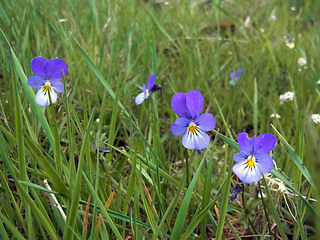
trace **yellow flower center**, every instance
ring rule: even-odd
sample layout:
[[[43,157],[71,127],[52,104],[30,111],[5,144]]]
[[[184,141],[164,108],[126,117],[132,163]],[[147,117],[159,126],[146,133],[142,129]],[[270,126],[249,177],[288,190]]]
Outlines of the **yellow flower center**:
[[[253,168],[256,164],[255,157],[251,155],[251,156],[248,157],[246,161],[246,165],[251,168]]]
[[[188,129],[189,133],[193,134],[198,132],[198,127],[195,123],[191,122],[188,127]]]
[[[237,82],[238,80],[237,76],[236,78],[235,76],[234,81]]]
[[[52,87],[49,81],[47,81],[43,87],[43,91],[45,91],[47,93],[51,91]]]

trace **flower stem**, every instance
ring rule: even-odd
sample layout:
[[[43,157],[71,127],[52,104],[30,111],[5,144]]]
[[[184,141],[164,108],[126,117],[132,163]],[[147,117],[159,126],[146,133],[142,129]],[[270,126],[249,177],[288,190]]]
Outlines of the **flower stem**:
[[[189,186],[189,168],[188,157],[187,155],[186,162],[186,175],[187,185],[187,189]]]
[[[270,221],[266,210],[266,206],[264,200],[261,188],[260,182],[259,180],[258,185],[260,194],[263,205],[264,210],[267,221],[270,234],[272,234],[271,230]],[[277,239],[276,235],[275,237],[274,235],[275,239]]]
[[[49,96],[50,109],[51,121],[53,134],[55,143],[54,150],[54,156],[56,169],[59,175],[61,176],[62,170],[62,165],[60,151],[60,139],[59,137],[57,123],[56,118],[55,107],[53,106],[50,94],[50,92],[48,92]]]
[[[242,200],[243,208],[246,218],[247,216],[250,212],[247,208],[246,199],[244,195],[245,189],[245,185],[243,185],[242,194]],[[257,230],[256,232],[255,228],[250,219],[248,215],[248,218],[247,218],[250,225],[255,235],[256,233],[257,235]]]

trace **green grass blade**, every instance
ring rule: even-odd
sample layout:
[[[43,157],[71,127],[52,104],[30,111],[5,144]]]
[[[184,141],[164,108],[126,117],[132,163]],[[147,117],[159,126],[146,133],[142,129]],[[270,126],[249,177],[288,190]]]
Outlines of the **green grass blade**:
[[[203,157],[203,158],[188,188],[178,213],[176,219],[172,232],[170,239],[174,240],[180,238],[184,225],[187,214],[193,191],[196,181],[201,170],[202,166],[204,162],[205,157]]]
[[[278,229],[282,238],[283,239],[288,240],[288,238],[283,228],[278,211],[275,206],[276,206],[274,202],[271,194],[264,177],[262,173],[263,178],[263,182],[266,190],[266,192],[268,199],[268,205],[271,211]]]
[[[216,239],[223,239],[223,230],[225,219],[226,214],[227,210],[229,197],[230,187],[231,178],[232,168],[232,163],[233,159],[231,157],[229,163],[229,168],[227,177],[225,185],[224,193],[222,201],[220,215],[217,228],[216,235]],[[225,163],[227,163],[226,161]]]
[[[119,240],[123,239],[120,234],[113,221],[110,217],[108,213],[104,207],[104,205],[100,199],[97,193],[92,185],[89,181],[89,180],[83,172],[83,176],[91,193],[93,198],[97,203],[98,207],[99,205],[100,210],[106,219],[109,225],[113,231],[113,232]]]
[[[308,170],[305,166],[300,158],[294,150],[285,139],[277,130],[271,123],[272,128],[275,130],[275,131],[281,142],[284,146],[286,150],[296,166],[297,166],[302,173],[308,181],[313,187],[315,187],[310,174]]]
[[[220,194],[209,204],[196,216],[193,219],[190,223],[185,233],[181,236],[181,240],[187,240],[201,221],[207,214],[220,198],[223,195],[221,194]]]

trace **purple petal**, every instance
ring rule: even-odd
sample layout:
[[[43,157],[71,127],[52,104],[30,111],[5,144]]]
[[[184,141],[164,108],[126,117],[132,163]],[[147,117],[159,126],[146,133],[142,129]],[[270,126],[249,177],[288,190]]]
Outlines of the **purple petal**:
[[[186,100],[187,94],[185,93],[176,93],[172,98],[171,102],[171,106],[176,113],[182,117],[189,119],[193,118],[192,117],[188,109],[186,104]]]
[[[50,79],[50,83],[52,86],[54,91],[60,93],[64,92],[64,85],[60,80],[56,79],[52,79],[51,81]]]
[[[268,134],[263,134],[258,136],[255,141],[254,148],[254,152],[257,153],[267,153],[271,151],[274,147],[277,141],[274,135],[270,133],[266,133]]]
[[[148,87],[148,90],[151,90],[155,83],[155,75],[153,74],[151,74],[150,78],[149,78],[147,83]]]
[[[261,173],[266,173],[270,172],[273,168],[274,164],[272,157],[269,154],[265,153],[257,153],[259,154],[255,154],[255,156],[254,156],[256,160],[256,165],[259,169]]]
[[[251,155],[243,151],[239,152],[241,153],[235,154],[233,155],[234,161],[238,163],[239,162],[246,161],[247,159],[247,158]]]
[[[203,131],[199,129],[197,133],[189,133],[189,131],[187,131],[183,137],[182,142],[183,146],[186,148],[191,149],[195,149],[200,150],[205,148],[209,145],[210,141],[210,137]]]
[[[205,131],[210,131],[214,129],[216,124],[216,121],[212,114],[208,113],[204,113],[195,120],[196,125],[202,130]]]
[[[202,110],[204,102],[204,99],[202,95],[199,91],[195,90],[190,90],[187,95],[186,98],[186,104],[188,109],[191,114],[192,119],[194,119],[198,118]]]
[[[260,180],[261,174],[257,166],[251,168],[247,166],[246,161],[244,161],[242,162],[236,163],[233,167],[233,171],[239,178],[242,182],[246,183],[250,183],[257,182]]]
[[[247,136],[247,133],[245,132],[241,132],[238,136],[238,142],[240,146],[240,149],[241,151],[244,150],[247,152],[248,152],[252,153],[253,149],[253,145],[252,141],[249,140]]]
[[[239,77],[245,72],[240,68],[239,68],[236,73],[237,74],[235,74],[237,79],[241,78]]]
[[[43,107],[50,105],[49,98],[49,94],[45,91],[42,89],[41,89],[36,93],[35,98],[35,102],[39,105]],[[55,103],[57,99],[57,95],[55,91],[51,90],[50,93],[51,99],[53,104],[54,103]]]
[[[44,70],[45,70],[45,74],[47,79],[60,79],[63,77],[63,73],[66,74],[67,72],[67,67],[66,63],[62,60],[58,58],[54,58],[56,59],[51,59],[47,61],[47,64]]]
[[[45,85],[46,79],[45,81],[42,77],[36,76],[30,76],[32,77],[28,77],[27,82],[27,84],[31,87],[35,89],[39,89],[43,87]]]
[[[41,77],[45,78],[45,69],[47,62],[48,61],[44,58],[39,56],[34,58],[33,58],[31,62],[31,69],[34,74]]]
[[[188,126],[191,121],[189,119],[183,118],[178,118],[171,126],[171,131],[173,135],[178,136],[182,135],[186,133],[187,129]]]
[[[136,96],[135,101],[136,105],[140,105],[145,99],[145,94],[146,93],[142,92]]]
[[[230,78],[233,79],[235,78],[235,73],[233,72],[232,71],[229,75]]]

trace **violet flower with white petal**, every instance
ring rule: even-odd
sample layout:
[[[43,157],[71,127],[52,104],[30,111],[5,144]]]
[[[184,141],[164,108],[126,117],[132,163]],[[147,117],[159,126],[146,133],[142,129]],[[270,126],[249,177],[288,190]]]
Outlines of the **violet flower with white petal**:
[[[210,138],[205,131],[210,131],[214,129],[216,124],[216,121],[212,114],[208,113],[200,114],[202,110],[204,102],[204,98],[200,92],[196,90],[190,90],[188,94],[184,93],[178,93],[174,95],[171,101],[171,105],[173,110],[182,117],[177,119],[171,126],[171,131],[174,136],[184,135],[182,139],[182,143],[185,148],[192,149],[201,150],[207,147],[210,142]]]
[[[161,86],[159,84],[155,84],[155,75],[153,74],[151,74],[150,78],[149,78],[147,83],[148,87],[148,89],[147,89],[145,84],[143,84],[142,88],[143,92],[142,92],[136,96],[135,101],[136,105],[139,105],[146,99],[150,96],[153,97],[153,93],[161,89]]]
[[[241,75],[245,73],[244,72],[240,67],[237,71],[238,72],[231,72],[229,75],[229,76],[231,80],[230,79],[229,83],[231,86],[235,86],[236,84],[239,80]]]
[[[267,173],[271,171],[274,165],[272,157],[268,154],[274,147],[277,141],[274,135],[270,133],[262,134],[257,137],[253,136],[251,140],[248,140],[247,133],[243,132],[238,135],[238,142],[240,146],[240,153],[234,155],[234,159],[236,163],[233,167],[233,171],[239,178],[242,182],[247,183],[259,182],[262,173]]]
[[[28,77],[27,84],[31,87],[39,90],[35,96],[35,101],[39,106],[45,107],[50,104],[49,99],[49,92],[51,99],[52,103],[56,102],[57,98],[57,93],[61,93],[64,92],[64,84],[59,80],[64,76],[62,75],[67,73],[67,67],[66,63],[62,60],[58,58],[47,60],[44,58],[39,56],[32,59],[31,63],[31,67],[32,71],[36,76]]]

